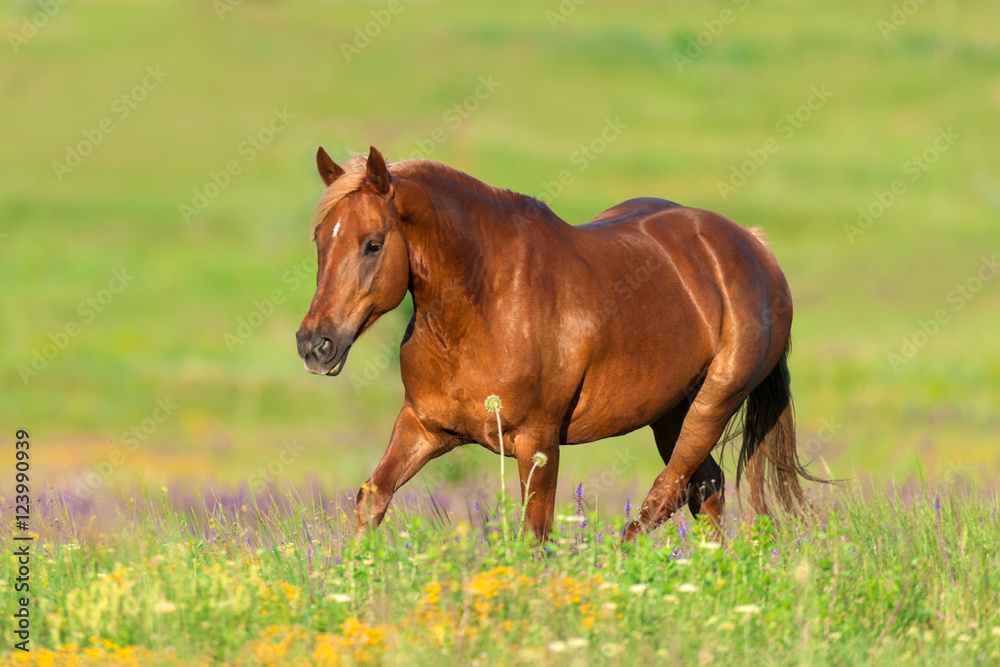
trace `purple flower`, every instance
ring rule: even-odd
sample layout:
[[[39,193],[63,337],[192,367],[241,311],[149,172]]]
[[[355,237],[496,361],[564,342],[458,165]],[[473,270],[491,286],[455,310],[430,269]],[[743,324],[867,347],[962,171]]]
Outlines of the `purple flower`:
[[[625,513],[626,519],[631,519],[630,515],[631,509],[632,507],[630,498],[627,498],[624,509]]]
[[[578,514],[583,515],[583,486],[581,482],[575,489],[575,496],[577,504],[577,510]]]

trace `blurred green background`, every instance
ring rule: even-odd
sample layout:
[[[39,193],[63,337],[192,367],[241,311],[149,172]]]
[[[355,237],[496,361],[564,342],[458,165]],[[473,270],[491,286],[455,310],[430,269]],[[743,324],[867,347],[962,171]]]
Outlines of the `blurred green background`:
[[[391,162],[422,153],[495,185],[534,195],[552,194],[562,171],[570,176],[550,206],[576,224],[627,198],[652,194],[720,212],[746,225],[765,227],[792,287],[796,308],[791,365],[801,443],[839,476],[993,475],[1000,470],[1000,280],[981,267],[1000,250],[1000,6],[993,2],[523,2],[74,2],[3,2],[0,21],[7,42],[0,49],[0,308],[0,421],[7,441],[17,427],[32,430],[36,463],[50,482],[65,487],[96,471],[111,489],[127,484],[243,483],[271,463],[274,480],[315,478],[338,487],[357,488],[380,457],[403,395],[392,351],[402,335],[408,310],[388,315],[356,346],[343,374],[335,379],[307,375],[295,352],[294,333],[311,300],[314,277],[308,218],[321,190],[313,155],[321,143],[340,161],[374,143]],[[562,490],[632,457],[616,480],[644,491],[660,465],[647,430],[617,440],[564,452]],[[413,485],[463,479],[495,465],[495,458],[475,447],[453,464],[438,460]],[[285,441],[294,441],[296,453],[275,466]],[[873,212],[869,228],[857,228],[859,207]],[[117,294],[114,271],[133,276]],[[598,141],[610,120],[622,130]],[[176,403],[168,416],[156,401]]]

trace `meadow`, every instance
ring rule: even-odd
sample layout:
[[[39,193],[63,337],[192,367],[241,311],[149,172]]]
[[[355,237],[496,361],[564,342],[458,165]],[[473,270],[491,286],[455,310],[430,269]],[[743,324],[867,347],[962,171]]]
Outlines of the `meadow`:
[[[719,659],[836,664],[997,660],[997,481],[1000,470],[999,225],[1000,7],[988,2],[570,2],[102,2],[0,3],[0,128],[0,316],[0,440],[31,431],[32,533],[37,536],[31,664],[284,664],[291,661],[428,663],[445,651],[461,663],[686,663]],[[545,552],[495,534],[497,457],[471,445],[437,460],[409,484],[385,532],[353,545],[350,498],[381,456],[402,397],[395,354],[411,306],[387,315],[356,346],[338,378],[309,376],[295,353],[294,333],[312,295],[316,268],[307,224],[321,187],[313,159],[319,144],[340,161],[375,144],[391,162],[418,155],[441,160],[492,184],[544,198],[564,219],[577,224],[629,197],[654,195],[713,210],[766,231],[792,288],[796,309],[790,362],[801,446],[815,473],[851,480],[838,488],[811,490],[819,516],[810,524],[751,522],[734,506],[721,549],[682,516],[632,549],[617,546],[625,503],[639,501],[662,466],[648,431],[568,449],[561,456],[560,531]],[[0,585],[0,664],[21,659],[11,650],[12,560]],[[3,549],[13,542],[13,456],[0,474]]]

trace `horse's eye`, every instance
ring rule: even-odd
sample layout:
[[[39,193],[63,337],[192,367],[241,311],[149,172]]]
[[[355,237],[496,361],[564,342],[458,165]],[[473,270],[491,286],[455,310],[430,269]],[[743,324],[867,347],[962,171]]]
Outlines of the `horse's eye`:
[[[368,240],[365,246],[364,253],[366,255],[372,255],[376,254],[380,251],[382,247],[382,243],[376,241]]]

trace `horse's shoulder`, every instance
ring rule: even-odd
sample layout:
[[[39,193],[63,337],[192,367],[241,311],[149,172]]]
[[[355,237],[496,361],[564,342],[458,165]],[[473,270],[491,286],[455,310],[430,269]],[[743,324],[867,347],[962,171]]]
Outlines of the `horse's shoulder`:
[[[641,197],[627,200],[602,212],[593,218],[588,224],[601,223],[605,224],[609,223],[616,224],[651,215],[675,208],[682,208],[682,205],[672,201],[653,197]]]

